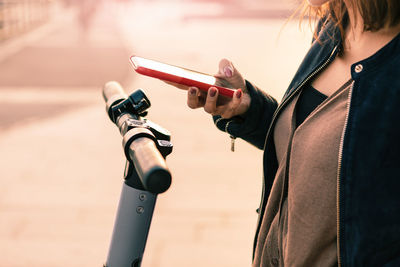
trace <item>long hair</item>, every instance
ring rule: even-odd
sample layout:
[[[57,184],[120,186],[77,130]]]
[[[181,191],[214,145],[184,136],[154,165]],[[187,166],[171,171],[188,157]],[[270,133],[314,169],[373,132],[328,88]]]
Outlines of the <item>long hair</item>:
[[[347,0],[353,9],[358,9],[363,20],[364,26],[364,31],[372,31],[372,32],[396,26],[400,21],[400,0]],[[303,0],[303,4],[299,10],[300,18],[303,19],[308,16],[310,21],[325,18],[325,23],[332,22],[339,28],[343,40],[345,33],[345,29],[349,20],[349,14],[346,6],[343,0],[332,0],[318,7],[314,7],[308,4],[307,0]]]

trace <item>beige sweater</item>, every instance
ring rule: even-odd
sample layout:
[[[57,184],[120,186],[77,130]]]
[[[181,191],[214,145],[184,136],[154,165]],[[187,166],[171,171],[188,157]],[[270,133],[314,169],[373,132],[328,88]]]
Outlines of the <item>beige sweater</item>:
[[[330,96],[309,115],[304,122],[295,129],[295,109],[299,94],[295,96],[282,112],[277,120],[274,130],[274,140],[279,166],[264,214],[257,242],[253,266],[337,266],[336,235],[336,191],[339,145],[347,111],[347,101],[349,93],[350,83],[347,83]]]

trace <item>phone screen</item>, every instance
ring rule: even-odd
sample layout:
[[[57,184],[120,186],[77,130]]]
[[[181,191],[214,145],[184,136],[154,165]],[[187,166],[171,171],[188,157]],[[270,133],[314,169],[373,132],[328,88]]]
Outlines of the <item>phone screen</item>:
[[[132,63],[137,66],[134,68],[143,67],[148,69],[152,69],[158,71],[177,76],[192,80],[198,81],[204,83],[212,85],[216,84],[216,78],[210,75],[175,66],[143,58],[135,56],[132,59]]]

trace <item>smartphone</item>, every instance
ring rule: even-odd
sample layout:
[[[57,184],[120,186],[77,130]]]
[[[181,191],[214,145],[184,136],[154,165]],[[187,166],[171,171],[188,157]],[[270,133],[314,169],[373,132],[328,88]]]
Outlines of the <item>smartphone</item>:
[[[136,72],[144,75],[175,83],[187,86],[194,86],[206,92],[212,86],[218,88],[219,94],[225,96],[232,98],[235,91],[235,89],[228,88],[216,85],[217,80],[214,76],[191,70],[171,65],[148,59],[136,56],[132,56],[130,60]]]

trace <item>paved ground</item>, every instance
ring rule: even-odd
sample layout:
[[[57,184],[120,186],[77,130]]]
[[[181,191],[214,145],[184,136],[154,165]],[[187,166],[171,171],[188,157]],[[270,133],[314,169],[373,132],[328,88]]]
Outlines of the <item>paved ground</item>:
[[[128,55],[135,54],[211,73],[215,71],[219,58],[230,58],[246,77],[276,97],[280,98],[308,46],[310,34],[299,33],[297,22],[288,23],[282,30],[284,20],[244,17],[240,19],[186,19],[194,14],[208,14],[216,8],[215,3],[150,1],[140,1],[132,5],[108,6],[98,12],[89,35],[82,35],[73,18],[73,12],[68,11],[45,27],[25,38],[0,46],[0,235],[1,267],[100,266],[105,261],[121,187],[124,162],[119,133],[105,115],[100,86],[107,80],[117,80],[123,83],[128,91],[143,87],[152,102],[149,118],[171,131],[174,144],[174,153],[168,157],[168,163],[173,175],[173,183],[170,190],[159,197],[142,266],[160,267],[209,266],[250,266],[253,237],[257,218],[256,213],[261,191],[261,152],[239,140],[235,154],[229,151],[230,142],[228,137],[215,129],[209,117],[200,110],[188,110],[185,105],[185,93],[156,80],[134,74],[128,63]]]

